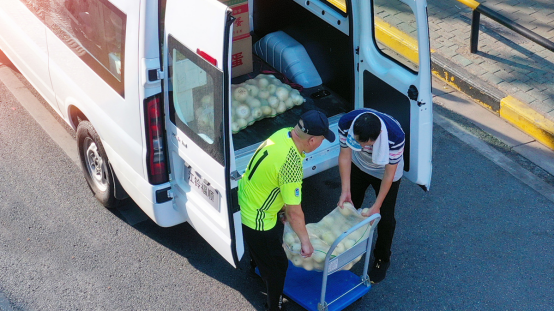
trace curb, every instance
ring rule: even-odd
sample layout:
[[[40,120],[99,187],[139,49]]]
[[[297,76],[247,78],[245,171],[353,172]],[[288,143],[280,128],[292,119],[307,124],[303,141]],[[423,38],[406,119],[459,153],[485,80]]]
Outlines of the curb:
[[[554,122],[534,110],[526,103],[522,102],[498,89],[491,86],[486,82],[465,70],[460,66],[445,58],[431,48],[431,70],[434,75],[456,89],[469,96],[479,104],[496,114],[511,124],[529,135],[550,149],[554,150]],[[418,62],[418,42],[402,31],[378,18],[375,23],[375,37],[382,42],[392,50],[414,63]]]
[[[515,125],[554,151],[554,123],[532,109],[525,104],[511,96],[507,96],[501,100],[500,115],[502,118]]]
[[[528,104],[518,100],[512,96],[492,87],[485,81],[461,68],[461,67],[438,54],[432,52],[431,57],[431,69],[433,74],[456,89],[464,93],[481,105],[495,113],[508,122],[534,138],[547,147],[554,150],[554,122],[548,119],[541,114],[530,108]]]

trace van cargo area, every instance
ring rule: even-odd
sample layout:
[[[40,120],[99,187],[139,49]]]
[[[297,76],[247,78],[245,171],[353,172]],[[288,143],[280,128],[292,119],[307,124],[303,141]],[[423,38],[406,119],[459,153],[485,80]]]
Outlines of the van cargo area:
[[[353,97],[354,92],[352,43],[349,37],[292,0],[255,0],[252,7],[253,27],[252,36],[254,45],[265,36],[281,30],[303,46],[322,80],[322,85],[302,89],[301,94],[306,100],[302,105],[294,107],[277,116],[263,119],[256,122],[233,135],[234,150],[238,150],[257,145],[279,129],[296,124],[302,113],[309,110],[314,109],[321,111],[329,118],[348,112],[354,108]],[[233,78],[231,84],[239,84],[253,78],[262,73],[274,72],[277,78],[283,75],[258,56],[253,55],[253,72]],[[338,118],[333,118],[331,122],[338,122]]]

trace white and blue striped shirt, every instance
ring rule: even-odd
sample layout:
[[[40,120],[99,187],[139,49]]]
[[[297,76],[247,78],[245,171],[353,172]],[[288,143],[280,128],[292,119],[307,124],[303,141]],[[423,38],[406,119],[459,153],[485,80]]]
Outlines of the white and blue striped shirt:
[[[402,177],[404,164],[403,156],[405,141],[405,134],[398,121],[388,115],[369,108],[365,108],[352,111],[341,117],[338,126],[339,139],[341,148],[348,148],[346,142],[349,130],[354,119],[360,114],[370,112],[376,115],[383,120],[388,132],[389,148],[389,164],[399,164],[394,177],[394,181],[398,180]],[[372,160],[373,146],[366,146],[360,151],[353,151],[352,156],[352,162],[361,170],[377,178],[383,179],[385,166],[374,164]]]

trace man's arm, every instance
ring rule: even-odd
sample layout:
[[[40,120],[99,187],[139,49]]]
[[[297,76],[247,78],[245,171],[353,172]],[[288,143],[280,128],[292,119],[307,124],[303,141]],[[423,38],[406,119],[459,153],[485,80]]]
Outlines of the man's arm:
[[[361,214],[366,217],[379,212],[383,202],[389,191],[391,187],[395,174],[398,164],[385,164],[385,171],[384,176],[381,182],[379,193],[373,205],[368,212]]]
[[[286,217],[290,224],[293,230],[298,236],[300,240],[302,249],[301,250],[301,255],[305,257],[310,257],[314,250],[312,245],[309,239],[308,233],[306,228],[304,214],[302,210],[301,205],[285,205],[285,213]]]
[[[339,164],[339,169],[341,181],[342,190],[341,191],[341,195],[339,201],[337,205],[343,209],[343,202],[348,202],[352,203],[351,199],[350,182],[351,167],[352,151],[350,148],[343,148],[341,147],[338,160]]]

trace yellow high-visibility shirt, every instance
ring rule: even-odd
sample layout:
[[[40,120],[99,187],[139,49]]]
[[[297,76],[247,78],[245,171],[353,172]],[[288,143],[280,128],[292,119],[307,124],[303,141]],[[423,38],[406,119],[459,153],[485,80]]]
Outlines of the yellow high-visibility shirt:
[[[241,211],[242,223],[255,230],[264,231],[272,229],[277,221],[277,215],[284,205],[297,205],[301,203],[303,172],[302,162],[305,155],[300,153],[296,147],[291,136],[291,128],[285,128],[276,132],[260,145],[251,159],[243,176],[239,181],[238,198]]]

